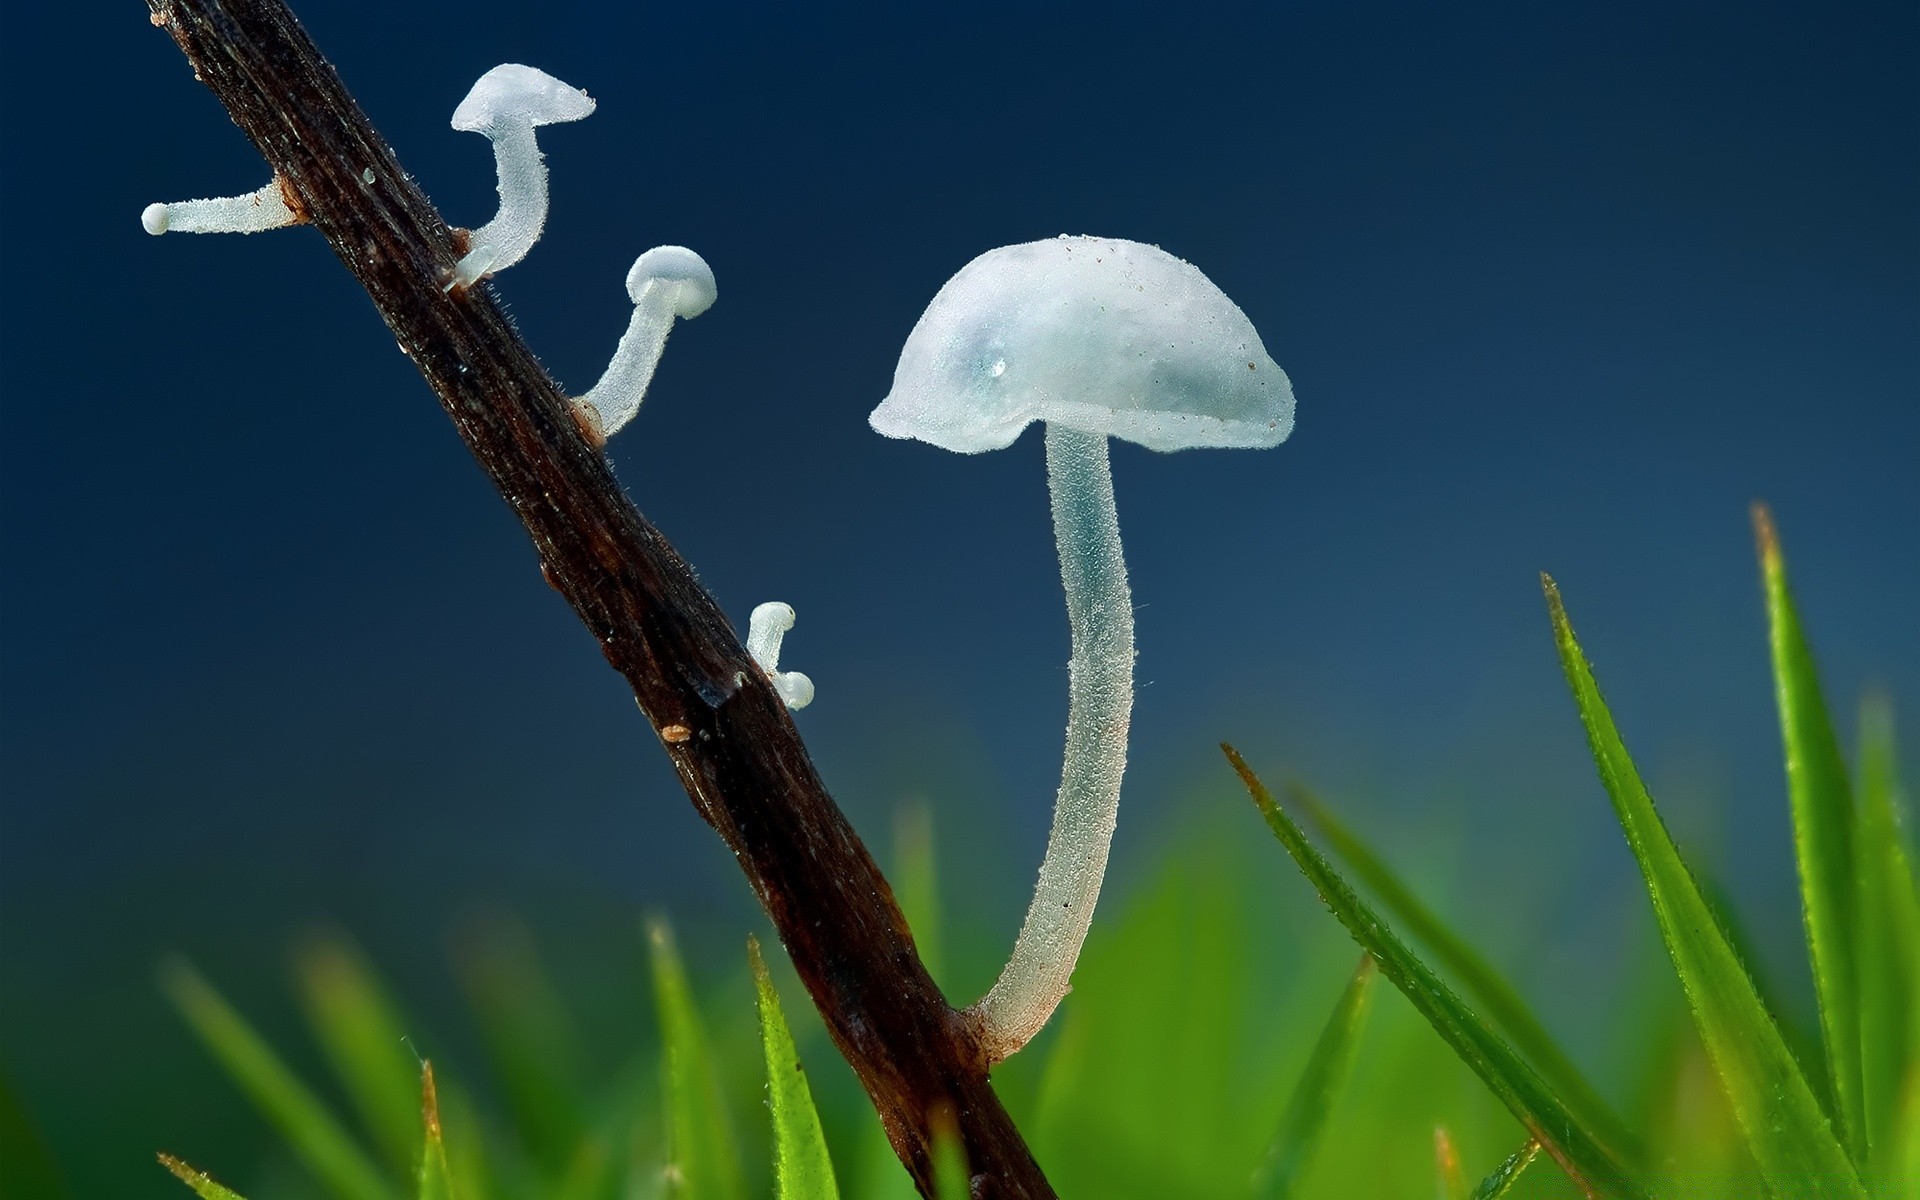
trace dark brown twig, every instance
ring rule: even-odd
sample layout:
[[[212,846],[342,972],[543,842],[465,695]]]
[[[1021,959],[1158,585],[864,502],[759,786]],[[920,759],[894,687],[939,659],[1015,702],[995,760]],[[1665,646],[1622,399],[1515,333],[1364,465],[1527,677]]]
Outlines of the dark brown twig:
[[[822,785],[788,714],[714,602],[674,550],[620,491],[603,457],[576,426],[567,403],[483,287],[455,294],[442,289],[456,261],[453,233],[407,174],[281,0],[149,0],[155,16],[350,271],[363,284],[400,345],[424,375],[477,460],[527,528],[547,577],[598,640],[651,722],[697,810],[732,848],[841,1051],[866,1087],[897,1151],[924,1195],[931,1195],[930,1138],[935,1120],[953,1122],[968,1156],[977,1197],[1043,1198],[1054,1194],[988,1083],[983,1057],[926,972],[885,878]]]

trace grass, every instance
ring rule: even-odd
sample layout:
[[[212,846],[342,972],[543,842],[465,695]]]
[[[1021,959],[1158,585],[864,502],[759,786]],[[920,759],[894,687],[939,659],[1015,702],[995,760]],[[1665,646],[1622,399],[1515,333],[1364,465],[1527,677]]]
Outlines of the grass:
[[[1668,834],[1626,750],[1575,637],[1556,587],[1549,578],[1544,582],[1562,661],[1604,785],[1642,872],[1669,954],[1688,998],[1689,1006],[1746,1142],[1767,1183],[1775,1190],[1812,1197],[1865,1198],[1857,1172],[1718,920]],[[1856,1041],[1843,1057],[1857,1077],[1860,1049]]]
[[[837,1180],[818,1114],[791,1032],[756,939],[749,937],[749,959],[755,983],[774,1146],[775,1196],[780,1200],[839,1200]]]
[[[1355,972],[1332,1011],[1295,1085],[1266,1161],[1254,1174],[1253,1195],[1259,1200],[1278,1200],[1291,1194],[1299,1185],[1319,1144],[1321,1133],[1351,1075],[1378,973],[1378,965],[1370,953],[1363,952]]]
[[[1664,958],[1627,971],[1618,1001],[1638,1013],[1625,1041],[1601,1055],[1571,1053],[1512,982],[1324,801],[1293,780],[1277,796],[1230,746],[1226,754],[1279,845],[1360,951],[1359,963],[1241,828],[1169,855],[1152,884],[1099,922],[1055,1028],[996,1080],[1062,1196],[1250,1197],[1439,1195],[1451,1199],[1596,1196],[1920,1198],[1920,904],[1904,834],[1890,705],[1874,698],[1862,709],[1856,765],[1848,771],[1770,518],[1755,513],[1809,960],[1821,1036],[1799,1056],[1745,962],[1730,910],[1696,877],[1642,781],[1551,579],[1545,581],[1549,627],[1606,796],[1642,875]],[[337,934],[304,945],[296,987],[331,1083],[302,1080],[191,967],[169,967],[164,985],[190,1027],[277,1130],[317,1194],[337,1200],[675,1197],[882,1200],[912,1194],[874,1118],[844,1081],[816,1090],[807,1072],[839,1069],[809,1008],[783,1009],[778,971],[750,941],[744,977],[718,983],[691,978],[664,921],[649,928],[659,1053],[589,1072],[565,1005],[524,937],[504,936],[470,956],[468,978],[500,1102],[485,1113],[404,1047],[405,1021],[374,969]],[[944,956],[931,826],[923,812],[900,822],[894,878],[916,928]],[[967,1196],[966,1168],[956,1143],[935,1146],[939,1196]],[[160,1161],[203,1198],[231,1200],[237,1193],[164,1154]],[[763,1105],[741,1104],[746,1079],[757,1079]],[[1500,887],[1497,861],[1480,885]]]

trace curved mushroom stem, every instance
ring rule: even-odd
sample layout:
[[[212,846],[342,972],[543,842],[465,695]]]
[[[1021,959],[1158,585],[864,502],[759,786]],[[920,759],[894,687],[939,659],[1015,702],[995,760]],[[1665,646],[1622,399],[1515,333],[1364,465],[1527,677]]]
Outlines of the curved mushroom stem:
[[[1126,759],[1135,659],[1132,605],[1116,518],[1106,436],[1047,424],[1045,438],[1051,501],[1072,639],[1069,682],[1070,704],[1063,772],[1048,843],[1033,899],[1008,963],[989,993],[964,1014],[991,1064],[1009,1058],[1038,1032],[1070,988],[1070,978],[1091,921],[1108,858]]]
[[[791,711],[804,708],[814,699],[815,686],[807,675],[797,672],[782,672],[777,669],[784,634],[794,626],[796,618],[792,607],[782,602],[767,602],[757,606],[750,615],[746,649],[756,663],[768,676],[776,692]]]
[[[541,234],[549,209],[548,176],[533,124],[503,120],[484,130],[494,146],[500,204],[494,219],[470,233],[469,250],[458,263],[449,288],[470,286],[481,278],[511,266],[524,258]]]
[[[669,304],[664,286],[652,281],[645,283],[635,301],[628,328],[621,337],[607,369],[594,387],[574,400],[588,413],[603,442],[632,420],[641,405],[660,360],[676,315]]]
[[[634,306],[630,321],[605,372],[593,388],[573,401],[576,410],[600,444],[630,421],[640,408],[675,320],[696,318],[715,302],[717,292],[712,270],[700,255],[682,246],[659,246],[640,255],[625,279],[628,295]]]

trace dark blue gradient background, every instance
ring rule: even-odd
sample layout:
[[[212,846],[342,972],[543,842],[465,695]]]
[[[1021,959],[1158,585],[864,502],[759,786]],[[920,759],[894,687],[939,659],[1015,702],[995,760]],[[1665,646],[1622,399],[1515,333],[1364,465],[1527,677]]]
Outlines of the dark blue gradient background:
[[[1201,266],[1251,317],[1300,397],[1294,437],[1272,452],[1115,453],[1116,488],[1139,607],[1141,688],[1117,871],[1136,879],[1194,811],[1241,818],[1213,744],[1231,737],[1260,768],[1301,770],[1409,857],[1445,860],[1495,937],[1643,912],[1554,660],[1535,573],[1554,571],[1629,738],[1677,829],[1726,875],[1774,971],[1799,988],[1792,869],[1746,503],[1773,502],[1829,687],[1845,718],[1868,685],[1920,707],[1920,15],[1913,5],[1024,5],[307,3],[298,10],[448,219],[477,225],[495,205],[488,145],[446,124],[472,80],[501,60],[541,65],[599,99],[595,117],[543,133],[555,190],[547,236],[496,288],[539,355],[575,391],[594,382],[627,318],[623,273],[652,244],[692,245],[717,271],[720,302],[675,333],[645,409],[611,450],[623,482],[736,618],[774,597],[799,610],[785,665],[812,673],[821,698],[798,719],[838,796],[878,842],[903,797],[937,804],[952,900],[995,939],[1009,940],[1043,839],[1064,717],[1066,643],[1037,436],[978,459],[881,439],[864,425],[914,319],[945,278],[985,248],[1070,231],[1152,240]],[[179,948],[255,1007],[281,1013],[280,949],[316,916],[343,920],[405,983],[437,996],[441,940],[477,906],[546,913],[563,958],[628,936],[616,912],[660,907],[728,962],[754,912],[737,870],[685,801],[649,734],[365,298],[309,229],[244,238],[146,237],[136,219],[145,203],[256,188],[264,167],[137,3],[19,6],[5,41],[6,388],[0,416],[0,780],[0,1058],[68,1156],[92,1123],[127,1135],[70,1165],[76,1182],[171,1187],[142,1163],[153,1146],[202,1147],[239,1107],[156,1000],[151,964]],[[1509,877],[1477,867],[1470,846],[1527,848]]]

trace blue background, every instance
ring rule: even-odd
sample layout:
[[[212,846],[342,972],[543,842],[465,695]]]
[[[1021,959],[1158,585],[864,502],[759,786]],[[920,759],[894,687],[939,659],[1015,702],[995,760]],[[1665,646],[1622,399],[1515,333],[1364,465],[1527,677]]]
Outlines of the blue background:
[[[1411,858],[1451,863],[1460,909],[1509,944],[1633,906],[1634,873],[1597,785],[1553,655],[1535,573],[1552,571],[1670,822],[1730,882],[1776,972],[1801,988],[1791,862],[1747,502],[1773,502],[1830,691],[1844,715],[1869,685],[1920,707],[1920,71],[1920,15],[1912,4],[1032,5],[307,3],[297,9],[409,168],[455,224],[479,225],[495,206],[489,147],[446,121],[475,77],[501,60],[537,64],[598,98],[593,118],[542,132],[554,186],[546,237],[495,285],[537,353],[574,392],[594,382],[629,314],[620,281],[647,246],[688,244],[715,267],[719,303],[675,332],[644,410],[610,450],[623,482],[736,618],[776,597],[799,610],[785,658],[821,689],[799,722],[844,806],[879,843],[903,798],[936,804],[950,901],[996,945],[1010,940],[1043,839],[1064,721],[1066,638],[1037,436],[975,459],[879,438],[864,425],[918,312],[951,273],[988,247],[1073,231],[1152,241],[1198,264],[1252,319],[1300,397],[1292,440],[1268,453],[1114,451],[1117,498],[1139,605],[1141,687],[1116,871],[1133,879],[1196,812],[1242,819],[1213,743],[1232,738],[1260,768],[1303,772]],[[313,232],[149,239],[136,220],[147,202],[252,190],[262,163],[136,3],[23,6],[5,42],[6,386],[0,409],[0,1057],[81,1184],[170,1196],[146,1154],[254,1135],[153,992],[153,962],[182,949],[272,1026],[291,1022],[278,967],[287,937],[316,917],[341,920],[430,1007],[450,992],[438,946],[474,910],[528,912],[590,994],[610,943],[633,959],[628,912],[661,908],[727,961],[754,912],[738,873],[687,804],[618,680],[539,574],[527,543],[366,301]],[[1525,847],[1504,876],[1476,871],[1469,847]],[[95,1152],[87,1128],[129,1131]]]

